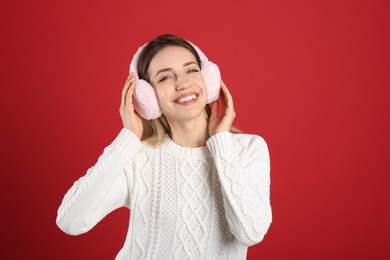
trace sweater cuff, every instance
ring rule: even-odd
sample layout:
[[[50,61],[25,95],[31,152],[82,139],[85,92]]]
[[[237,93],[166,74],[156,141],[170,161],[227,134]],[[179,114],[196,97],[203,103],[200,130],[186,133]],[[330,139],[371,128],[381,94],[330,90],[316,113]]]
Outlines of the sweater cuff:
[[[221,156],[222,155],[231,153],[234,149],[234,147],[232,139],[232,133],[225,131],[227,132],[221,132],[217,134],[214,135],[207,140],[206,144],[212,154]]]
[[[118,135],[117,136],[111,144],[112,148],[124,159],[128,159],[138,151],[142,146],[142,144],[138,137],[130,130],[126,128],[122,128]]]

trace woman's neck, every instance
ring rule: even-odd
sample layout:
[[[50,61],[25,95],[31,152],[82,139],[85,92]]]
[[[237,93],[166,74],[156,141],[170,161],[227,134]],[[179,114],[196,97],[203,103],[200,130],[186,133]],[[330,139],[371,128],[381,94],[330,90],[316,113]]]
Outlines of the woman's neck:
[[[184,147],[191,147],[189,148],[205,146],[206,142],[209,137],[208,128],[208,122],[206,117],[198,117],[197,119],[182,121],[169,122],[171,130],[171,139],[177,144]]]

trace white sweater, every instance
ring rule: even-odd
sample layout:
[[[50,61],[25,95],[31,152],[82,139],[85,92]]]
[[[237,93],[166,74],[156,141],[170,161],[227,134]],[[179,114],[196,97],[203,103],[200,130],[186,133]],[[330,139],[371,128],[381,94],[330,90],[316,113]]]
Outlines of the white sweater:
[[[167,137],[161,146],[154,148],[140,141],[130,130],[123,128],[113,142],[107,146],[95,165],[89,169],[85,175],[75,182],[64,198],[57,214],[57,225],[65,232],[72,235],[78,235],[88,231],[110,212],[120,207],[128,207],[131,213],[129,228],[124,245],[116,257],[118,259],[246,259],[247,247],[255,244],[261,241],[269,228],[272,219],[270,201],[270,163],[267,145],[261,137],[255,135],[233,134],[224,131],[209,138],[205,147],[187,148],[180,146]]]

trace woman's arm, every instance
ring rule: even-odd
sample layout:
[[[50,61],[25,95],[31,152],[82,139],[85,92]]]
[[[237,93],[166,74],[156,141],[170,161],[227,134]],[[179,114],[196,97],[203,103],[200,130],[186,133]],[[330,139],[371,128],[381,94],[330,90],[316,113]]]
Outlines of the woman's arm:
[[[73,235],[78,235],[87,232],[92,228],[104,217],[109,213],[117,208],[129,204],[129,200],[130,194],[127,177],[132,177],[132,173],[126,172],[126,169],[131,169],[131,167],[125,168],[126,164],[130,163],[134,155],[141,148],[141,143],[137,136],[127,129],[123,128],[113,142],[105,148],[103,153],[99,158],[96,164],[87,171],[86,175],[77,180],[65,195],[57,213],[56,223],[64,232]]]
[[[121,101],[119,111],[123,124],[123,128],[112,144],[105,148],[103,153],[99,158],[95,166],[91,167],[84,176],[74,183],[70,190],[66,194],[58,211],[56,222],[59,227],[65,232],[69,234],[76,235],[87,232],[101,220],[106,215],[117,208],[125,205],[129,205],[129,197],[131,193],[132,173],[126,171],[125,165],[130,162],[134,154],[140,149],[141,145],[140,139],[142,135],[143,130],[141,118],[134,112],[133,98],[136,82],[135,76],[133,73],[128,76],[126,81],[122,90]]]
[[[261,241],[266,233],[272,221],[272,215],[270,203],[270,160],[267,146],[265,142],[261,137],[253,135],[238,135],[234,137],[230,132],[222,132],[213,136],[207,141],[207,145],[214,159],[223,195],[225,211],[230,230],[234,235],[238,241],[247,246],[253,245]]]

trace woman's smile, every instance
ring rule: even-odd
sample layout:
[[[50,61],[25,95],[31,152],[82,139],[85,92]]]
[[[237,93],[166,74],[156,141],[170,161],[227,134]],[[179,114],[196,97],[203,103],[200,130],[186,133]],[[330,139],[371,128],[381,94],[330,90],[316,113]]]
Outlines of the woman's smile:
[[[194,92],[190,92],[190,93],[183,94],[181,95],[176,99],[174,101],[176,104],[183,105],[185,106],[190,105],[198,101],[198,98],[199,94]]]

